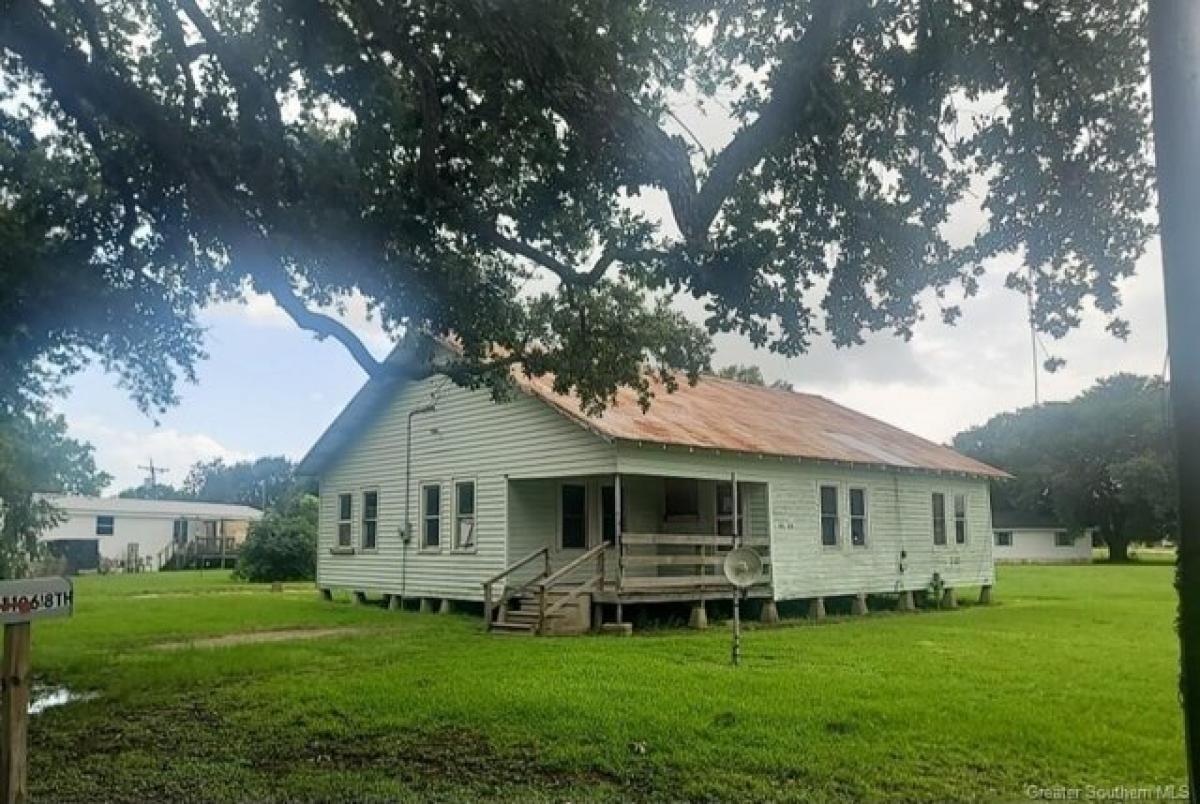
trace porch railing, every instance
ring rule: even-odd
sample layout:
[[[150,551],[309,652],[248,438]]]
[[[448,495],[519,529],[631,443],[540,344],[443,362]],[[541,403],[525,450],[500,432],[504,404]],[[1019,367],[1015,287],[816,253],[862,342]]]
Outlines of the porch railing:
[[[492,590],[494,586],[510,576],[514,572],[532,563],[540,557],[544,561],[543,572],[513,590],[507,590],[498,602],[499,608],[499,616],[502,620],[505,607],[504,598],[518,595],[522,592],[547,578],[551,575],[551,563],[549,547],[542,547],[514,563],[499,573],[484,581],[484,618],[487,629],[491,630],[494,608]]]
[[[543,633],[548,618],[559,610],[572,602],[585,592],[602,590],[605,582],[605,553],[610,544],[605,541],[584,553],[539,582],[539,609],[537,629],[538,633]],[[594,560],[596,564],[596,570],[590,578],[581,583],[575,582],[570,589],[551,605],[548,605],[547,596],[556,586],[561,584],[567,579],[580,567]]]
[[[619,560],[621,570],[617,579],[617,592],[681,592],[690,590],[727,589],[729,585],[722,571],[725,556],[733,547],[733,537],[726,535],[704,534],[621,533]],[[757,551],[769,568],[769,539],[743,537],[742,544]]]

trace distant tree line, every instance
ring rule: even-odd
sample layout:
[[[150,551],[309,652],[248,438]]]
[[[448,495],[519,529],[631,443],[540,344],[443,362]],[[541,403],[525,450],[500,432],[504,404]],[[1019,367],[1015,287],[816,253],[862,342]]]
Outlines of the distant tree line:
[[[1177,527],[1177,505],[1166,386],[1160,379],[1120,373],[1103,379],[1070,401],[1047,403],[999,415],[954,437],[955,449],[1010,472],[1014,480],[992,484],[993,507],[1053,515],[1071,529],[1096,528],[1109,549],[1111,561],[1127,560],[1130,543],[1175,539]]]
[[[731,364],[717,370],[714,374],[718,377],[748,384],[763,386],[768,386],[761,368],[756,365],[750,364],[743,365],[739,364]],[[781,379],[777,379],[770,383],[770,388],[791,391],[795,388],[791,382]]]
[[[122,490],[118,496],[128,498],[213,502],[250,505],[265,510],[290,504],[296,497],[316,492],[315,482],[296,478],[294,462],[284,456],[269,456],[250,461],[226,462],[220,458],[194,463],[179,487],[161,483],[143,485]]]

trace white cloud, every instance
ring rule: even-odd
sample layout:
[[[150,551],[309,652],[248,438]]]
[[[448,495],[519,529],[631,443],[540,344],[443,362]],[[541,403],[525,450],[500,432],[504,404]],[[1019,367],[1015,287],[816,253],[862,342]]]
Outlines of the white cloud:
[[[204,310],[203,317],[210,323],[218,323],[222,320],[239,320],[252,326],[273,329],[291,329],[300,335],[313,336],[300,330],[288,315],[275,302],[270,296],[247,289],[242,300],[223,302],[212,305]],[[351,294],[338,300],[333,307],[315,308],[320,312],[335,318],[348,327],[379,358],[385,357],[394,345],[394,340],[383,328],[377,317],[370,312],[367,298],[356,290]]]
[[[254,326],[286,329],[295,327],[294,323],[269,295],[248,291],[242,301],[224,301],[210,306],[204,310],[206,317],[216,319],[229,318],[242,320]]]
[[[107,492],[115,493],[123,489],[142,484],[147,473],[139,468],[152,458],[155,465],[169,470],[160,481],[175,484],[181,483],[192,463],[219,458],[232,461],[250,458],[251,454],[227,447],[210,436],[200,433],[186,433],[173,428],[156,427],[147,422],[141,427],[122,428],[113,426],[96,417],[78,416],[69,421],[71,435],[94,445],[100,467],[115,477]]]

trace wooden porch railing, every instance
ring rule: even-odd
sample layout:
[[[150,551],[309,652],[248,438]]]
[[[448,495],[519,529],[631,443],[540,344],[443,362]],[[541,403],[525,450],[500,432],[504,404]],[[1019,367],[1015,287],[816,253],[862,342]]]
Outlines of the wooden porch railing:
[[[619,558],[622,569],[617,584],[617,592],[682,592],[690,590],[724,589],[730,586],[721,570],[727,551],[733,548],[733,537],[707,534],[621,533]],[[763,557],[764,565],[770,566],[769,539],[743,538],[742,545],[756,549]],[[658,574],[661,568],[671,568],[671,574]]]
[[[493,619],[492,587],[519,569],[531,563],[541,556],[544,561],[544,568],[542,573],[514,590],[505,593],[505,597],[509,597],[520,592],[549,577],[551,572],[549,547],[542,547],[514,563],[499,573],[483,582],[484,592],[484,617],[486,628],[490,631]],[[504,602],[503,598],[499,601],[500,617],[503,617],[504,607]]]
[[[194,563],[210,559],[220,559],[223,564],[226,559],[237,558],[241,547],[233,537],[202,537],[184,542],[169,541],[157,554],[158,569],[165,569],[172,561],[176,562],[176,569],[188,567]]]
[[[587,591],[602,589],[605,581],[605,552],[611,543],[602,542],[576,558],[539,582],[539,609],[537,633],[543,633],[548,617],[574,600]],[[556,585],[560,584],[577,569],[593,559],[597,564],[596,571],[588,580],[575,585],[564,595],[552,605],[547,606],[547,594]]]

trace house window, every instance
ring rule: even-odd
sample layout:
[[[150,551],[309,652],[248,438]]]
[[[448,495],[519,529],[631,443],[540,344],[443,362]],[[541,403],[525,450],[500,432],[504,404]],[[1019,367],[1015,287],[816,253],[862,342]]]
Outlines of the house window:
[[[464,550],[473,550],[475,546],[476,513],[475,504],[475,481],[463,481],[455,483],[455,524],[454,545],[455,549]]]
[[[941,546],[947,545],[946,502],[944,493],[938,492],[932,492],[932,518],[933,540],[934,545]]]
[[[955,531],[955,540],[957,545],[965,545],[967,540],[966,497],[964,494],[955,494],[953,499],[954,503]]]
[[[184,544],[188,541],[189,523],[187,519],[178,519],[173,522],[173,542],[176,544]]]
[[[1056,547],[1069,548],[1074,546],[1074,540],[1068,532],[1064,530],[1060,530],[1054,532],[1054,542]]]
[[[560,491],[561,549],[585,549],[587,545],[586,486],[578,484],[563,484]]]
[[[994,538],[995,546],[1000,547],[1012,547],[1012,531],[995,531]]]
[[[664,514],[667,519],[680,518],[697,518],[699,514],[699,484],[697,480],[688,478],[665,478],[665,497]]]
[[[377,548],[378,491],[364,491],[362,497],[362,520],[361,547],[365,550],[373,550]]]
[[[115,520],[113,516],[109,515],[101,515],[96,517],[95,530],[95,534],[99,536],[106,535],[113,535],[114,531]]]
[[[862,547],[866,546],[867,534],[867,491],[862,488],[850,488],[849,493],[849,506],[851,541],[852,546]]]
[[[352,526],[352,494],[338,494],[338,514],[337,543],[338,547],[348,548],[352,546],[351,536]]]
[[[834,547],[838,545],[839,533],[838,490],[836,486],[828,485],[821,485],[820,490],[820,510],[821,542],[823,546]]]
[[[440,484],[425,484],[421,488],[422,547],[428,549],[440,549],[441,511],[441,491]]]

